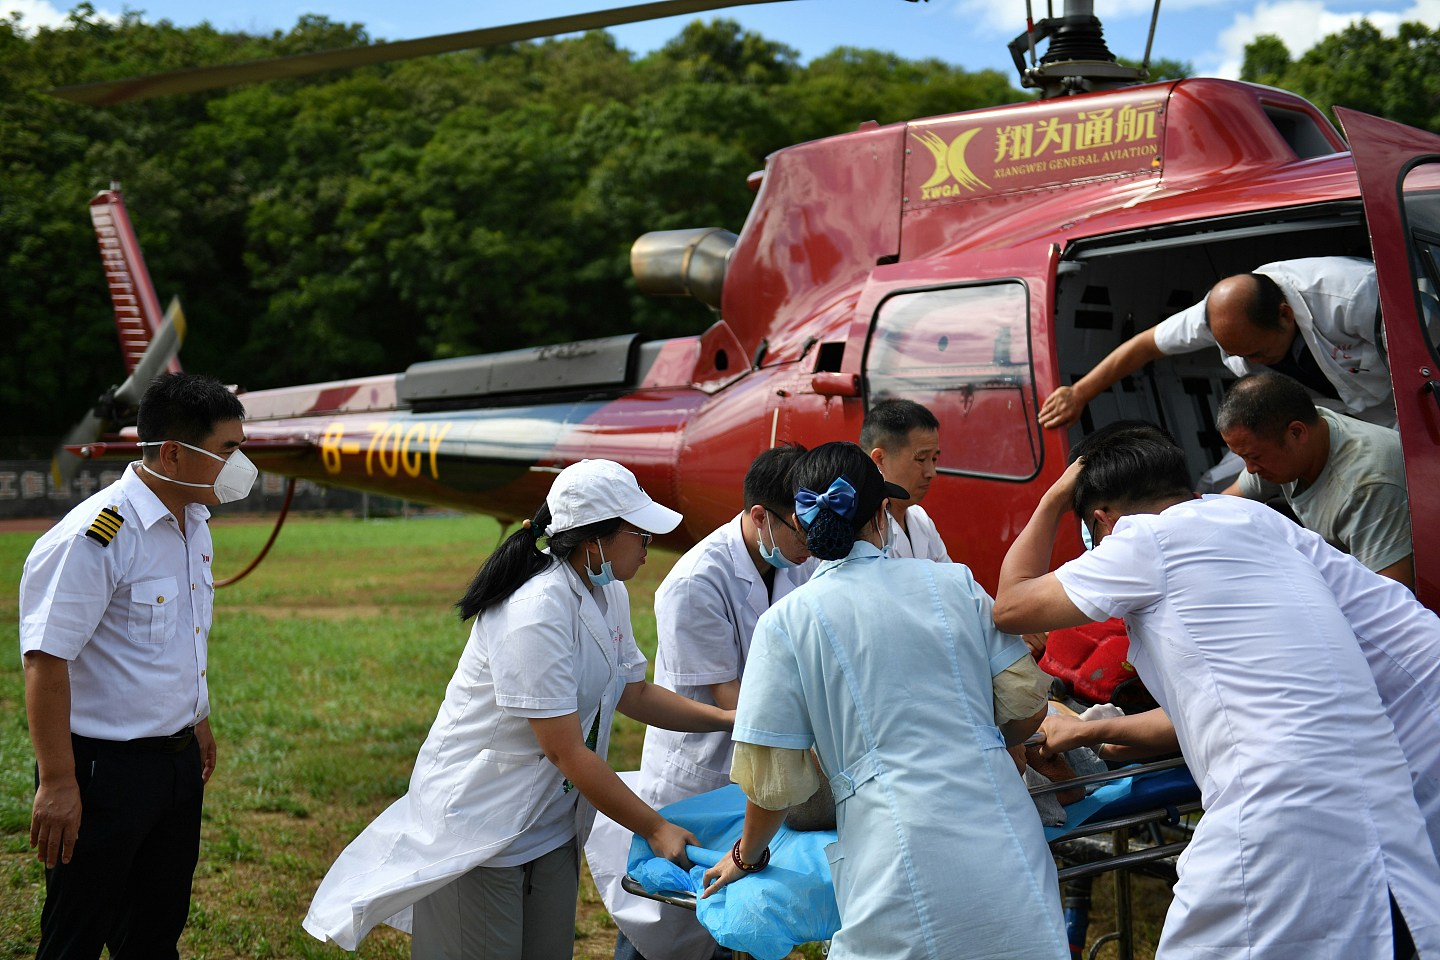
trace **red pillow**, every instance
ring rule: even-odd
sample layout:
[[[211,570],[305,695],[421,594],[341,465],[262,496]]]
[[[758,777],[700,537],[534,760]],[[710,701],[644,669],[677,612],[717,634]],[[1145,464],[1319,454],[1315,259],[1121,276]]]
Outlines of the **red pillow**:
[[[1049,631],[1044,657],[1038,662],[1042,670],[1067,682],[1081,698],[1097,703],[1109,702],[1116,686],[1136,675],[1128,660],[1128,637],[1122,619],[1112,619],[1108,621]]]

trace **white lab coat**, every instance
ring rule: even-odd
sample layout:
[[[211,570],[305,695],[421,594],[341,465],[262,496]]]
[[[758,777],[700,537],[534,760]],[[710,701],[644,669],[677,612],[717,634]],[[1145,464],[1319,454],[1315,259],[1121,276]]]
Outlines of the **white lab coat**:
[[[1127,515],[1096,548],[1059,568],[1057,577],[1074,603],[1092,619],[1124,616],[1130,639],[1129,660],[1174,724],[1184,756],[1201,789],[1205,814],[1178,865],[1178,878],[1156,960],[1212,960],[1216,956],[1295,960],[1334,957],[1350,960],[1389,960],[1393,957],[1388,889],[1401,907],[1422,956],[1440,956],[1440,872],[1412,788],[1409,771],[1360,647],[1319,571],[1296,552],[1277,548],[1275,531],[1254,521],[1253,505],[1235,498],[1216,497],[1174,505],[1158,515]]]
[[[902,529],[893,516],[887,511],[889,530],[890,557],[911,558],[926,559],[938,562],[952,562],[945,545],[934,523],[918,504],[906,508],[906,529]]]
[[[844,560],[822,563],[811,580],[760,617],[741,693],[734,734],[735,740],[791,749],[815,747],[836,799],[838,840],[828,850],[842,927],[832,941],[831,958],[878,960],[905,958],[1067,958],[1069,954],[1061,917],[1056,873],[1038,817],[995,724],[992,678],[1028,653],[1022,641],[994,629],[990,600],[964,565],[881,557],[879,549],[861,540]]]
[[[1413,788],[1435,850],[1440,854],[1440,617],[1418,602],[1404,585],[1374,573],[1353,557],[1330,546],[1321,536],[1284,518],[1269,507],[1247,500],[1253,523],[1266,531],[1274,543],[1287,542],[1318,569],[1361,645],[1383,703],[1410,768]]]
[[[408,930],[411,905],[478,866],[507,859],[507,852],[526,851],[530,860],[548,851],[535,848],[537,823],[551,833],[550,850],[576,836],[583,845],[595,811],[576,789],[564,790],[562,773],[543,755],[528,718],[578,714],[582,731],[597,730],[596,754],[605,758],[616,704],[627,683],[644,679],[646,662],[633,641],[626,590],[619,581],[602,588],[600,604],[568,563],[555,563],[477,618],[438,715],[417,757],[408,793],[386,810],[344,850],[319,887],[303,925],[313,936],[351,950],[381,921]],[[556,821],[557,804],[573,810],[573,817]]]
[[[772,603],[771,593],[749,555],[742,537],[741,520],[738,516],[703,539],[677,561],[656,592],[654,605],[657,630],[655,683],[703,703],[714,703],[708,686],[742,678],[756,621]],[[641,797],[657,807],[728,785],[733,747],[729,732],[687,733],[651,727],[646,732],[641,767]],[[774,572],[773,601],[778,601],[807,580],[819,563],[810,560],[802,565]]]
[[[1316,257],[1264,264],[1252,272],[1270,277],[1279,286],[1292,309],[1299,332],[1326,378],[1335,386],[1340,398],[1315,397],[1316,403],[1368,421],[1391,427],[1397,425],[1390,373],[1377,344],[1383,334],[1376,328],[1378,292],[1374,263],[1364,259],[1345,257]],[[1190,352],[1217,345],[1205,320],[1205,300],[1163,320],[1154,329],[1156,345],[1165,356]],[[1239,377],[1267,369],[1221,350],[1222,363]]]
[[[737,679],[743,676],[755,623],[771,603],[771,596],[743,541],[741,519],[739,515],[704,538],[678,560],[655,593],[655,612],[658,638],[654,683],[703,703],[714,704],[708,686]],[[671,960],[702,960],[713,953],[716,943],[698,923],[693,912],[632,895],[621,889],[632,833],[600,814],[585,852],[608,912],[643,956]],[[646,732],[639,775],[630,783],[640,797],[656,808],[728,785],[733,747],[729,732],[706,733],[678,732],[650,726]],[[778,601],[808,579],[818,563],[812,559],[796,567],[774,571],[773,598]]]

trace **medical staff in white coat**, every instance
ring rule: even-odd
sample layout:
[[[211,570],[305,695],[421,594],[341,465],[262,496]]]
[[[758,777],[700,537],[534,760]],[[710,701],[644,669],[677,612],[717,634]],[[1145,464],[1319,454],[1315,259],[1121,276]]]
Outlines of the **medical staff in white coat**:
[[[807,798],[818,782],[808,749],[813,745],[835,796],[838,840],[827,850],[842,926],[831,942],[831,958],[867,960],[997,958],[1056,960],[1070,956],[1061,917],[1056,871],[1034,807],[1005,748],[1035,732],[1046,711],[1047,683],[1019,638],[998,632],[989,616],[991,601],[963,565],[884,557],[887,484],[860,446],[832,442],[807,453],[795,467],[796,511],[821,564],[810,581],[761,615],[737,708],[733,776],[749,797],[741,836],[725,859],[705,873],[705,896],[766,866],[769,845],[789,805]]]
[[[303,925],[310,934],[352,950],[381,921],[413,931],[412,956],[426,960],[556,960],[572,956],[579,853],[597,808],[648,839],[657,852],[687,866],[684,846],[695,841],[691,833],[667,821],[625,787],[605,760],[615,710],[637,720],[695,730],[728,730],[734,713],[688,700],[645,681],[646,661],[635,646],[624,583],[640,569],[652,534],[672,531],[681,515],[651,500],[626,468],[606,460],[585,460],[560,471],[538,513],[488,558],[459,604],[462,619],[477,619],[433,726],[417,757],[408,793],[379,816],[340,856],[319,887]]]
[[[1150,424],[1119,423],[1100,431],[1075,450],[1079,458],[1047,492],[1003,564],[993,617],[1002,629],[1055,628],[1123,616],[1130,635],[1129,660],[1174,724],[1176,739],[1201,790],[1205,813],[1184,856],[1157,952],[1158,960],[1187,960],[1225,956],[1302,960],[1323,956],[1361,960],[1440,955],[1440,869],[1415,798],[1407,763],[1356,635],[1316,565],[1278,544],[1272,529],[1255,522],[1256,506],[1233,498],[1194,499],[1182,450]],[[1075,508],[1095,547],[1053,573],[1046,573],[1059,521]]]
[[[1224,365],[1239,377],[1269,368],[1300,381],[1318,405],[1390,428],[1397,425],[1393,391],[1384,351],[1375,267],[1371,261],[1350,257],[1319,257],[1275,262],[1219,281],[1202,301],[1131,337],[1072,386],[1059,386],[1043,403],[1038,418],[1044,428],[1068,427],[1077,421],[1086,404],[1111,386],[1155,359],[1219,346]]]
[[[815,566],[794,521],[789,471],[805,448],[786,445],[765,450],[753,460],[742,482],[744,510],[680,557],[655,593],[657,644],[654,682],[691,699],[734,710],[755,624],[762,612],[807,580]],[[618,930],[615,959],[704,960],[716,951],[715,941],[697,920],[693,911],[628,894],[621,888],[632,833],[599,817],[585,851],[594,878]],[[678,732],[651,726],[646,732],[636,793],[655,808],[729,785],[732,743],[728,733]]]
[[[1422,605],[1404,585],[1370,570],[1353,557],[1334,548],[1319,535],[1296,524],[1265,505],[1251,500],[1218,500],[1227,515],[1249,515],[1248,522],[1279,551],[1287,545],[1314,566],[1324,580],[1361,647],[1380,696],[1410,770],[1412,786],[1434,849],[1440,854],[1440,617]],[[1113,745],[1141,749],[1120,755],[1108,754],[1107,759],[1133,759],[1177,750],[1173,726],[1159,709],[1148,713],[1084,722],[1058,715],[1046,718],[1042,726],[1047,736],[1039,750],[1044,757],[1080,746]],[[1207,504],[1218,497],[1205,497],[1199,502]]]
[[[888,503],[888,556],[927,559],[939,562],[952,561],[933,521],[920,505],[937,473],[940,448],[938,419],[927,408],[911,400],[890,398],[876,402],[867,412],[863,421],[859,441],[886,480],[907,491],[908,497],[891,499]]]

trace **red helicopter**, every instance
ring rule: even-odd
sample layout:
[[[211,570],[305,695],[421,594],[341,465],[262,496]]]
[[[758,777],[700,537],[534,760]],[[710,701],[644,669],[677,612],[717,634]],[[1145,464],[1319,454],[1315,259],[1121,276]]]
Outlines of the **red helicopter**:
[[[629,465],[652,494],[686,515],[670,545],[691,543],[735,514],[743,472],[755,453],[776,443],[855,440],[868,404],[898,394],[926,404],[942,423],[940,473],[925,502],[954,555],[993,591],[1002,558],[1043,492],[1064,468],[1071,440],[1118,417],[1142,417],[1161,423],[1183,443],[1197,476],[1226,452],[1213,418],[1229,376],[1214,351],[1161,360],[1094,401],[1071,431],[1042,430],[1036,420],[1039,399],[1083,374],[1131,334],[1198,300],[1217,279],[1278,258],[1359,254],[1377,262],[1390,369],[1410,489],[1418,595],[1440,610],[1440,539],[1440,501],[1412,494],[1440,486],[1440,354],[1422,322],[1440,284],[1440,137],[1352,111],[1338,110],[1349,143],[1312,104],[1281,90],[1225,80],[1191,79],[1148,84],[1108,53],[1089,4],[1069,0],[1063,16],[1038,21],[1010,46],[1025,83],[1042,91],[1030,102],[857,130],[779,150],[747,181],[756,198],[740,234],[704,229],[646,234],[632,248],[632,268],[642,291],[695,297],[717,311],[714,325],[698,336],[644,342],[637,334],[413,365],[397,374],[244,393],[250,455],[264,470],[512,519],[528,515],[558,469],[584,457],[608,457]],[[118,192],[106,191],[91,203],[132,377],[68,439],[85,456],[132,456],[133,436],[91,443],[151,373],[168,363],[179,316],[165,324]],[[207,80],[204,71],[138,81],[145,96],[260,77],[253,64]],[[630,19],[676,12],[663,3],[628,9]],[[95,94],[99,103],[136,95],[116,83]],[[1077,535],[1055,550],[1057,563],[1080,551]],[[549,22],[522,26],[549,33],[577,27]],[[1035,61],[1035,43],[1046,38],[1049,52]]]

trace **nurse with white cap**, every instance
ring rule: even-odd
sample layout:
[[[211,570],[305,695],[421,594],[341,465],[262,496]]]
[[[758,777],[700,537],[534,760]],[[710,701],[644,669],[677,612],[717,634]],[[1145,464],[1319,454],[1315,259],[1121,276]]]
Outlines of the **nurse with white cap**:
[[[650,499],[627,468],[607,460],[585,460],[561,471],[540,509],[486,561],[458,605],[463,619],[477,618],[441,707],[417,758],[408,793],[380,815],[340,856],[319,887],[303,926],[314,936],[351,950],[381,921],[413,932],[412,958],[539,960],[572,956],[579,850],[584,843],[597,808],[649,841],[657,852],[686,866],[685,845],[696,841],[689,831],[668,822],[626,787],[605,760],[615,710],[642,722],[693,731],[730,730],[734,712],[689,700],[645,681],[646,662],[634,643],[624,582],[640,570],[652,534],[671,532],[682,517]]]
[[[789,471],[805,448],[784,444],[761,452],[752,462],[742,484],[744,510],[679,557],[654,595],[657,638],[654,682],[693,700],[732,709],[736,704],[755,625],[762,612],[805,582],[816,566],[795,523]],[[707,960],[718,952],[716,942],[696,918],[695,911],[629,894],[623,887],[632,833],[607,819],[598,817],[585,852],[596,886],[618,929],[614,960]],[[732,748],[730,734],[683,733],[652,727],[646,731],[639,774],[625,774],[640,797],[657,808],[729,785]]]

